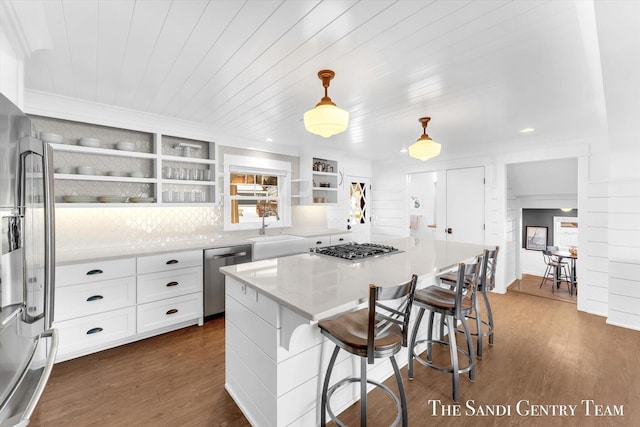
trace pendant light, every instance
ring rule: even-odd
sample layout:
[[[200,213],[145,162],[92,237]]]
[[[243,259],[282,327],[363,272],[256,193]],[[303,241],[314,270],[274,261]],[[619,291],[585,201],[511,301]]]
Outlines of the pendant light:
[[[423,133],[417,141],[408,148],[409,154],[412,157],[424,161],[439,155],[441,151],[441,144],[434,141],[426,134],[426,129],[427,125],[430,120],[430,117],[423,117],[418,120],[422,123]]]
[[[335,74],[332,70],[322,70],[318,72],[318,76],[322,81],[324,89],[324,96],[315,107],[304,114],[304,124],[307,131],[314,134],[327,138],[333,135],[343,132],[347,128],[349,119],[349,113],[337,107],[335,103],[327,96],[330,80],[334,78]]]

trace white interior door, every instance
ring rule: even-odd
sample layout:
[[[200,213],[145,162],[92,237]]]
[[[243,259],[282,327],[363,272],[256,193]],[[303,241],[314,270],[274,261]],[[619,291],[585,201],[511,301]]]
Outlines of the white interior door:
[[[445,240],[479,244],[484,244],[485,238],[485,184],[484,167],[475,167],[473,168],[454,169],[446,171],[446,215]]]
[[[370,229],[370,209],[369,205],[370,195],[370,178],[347,176],[346,181],[348,187],[349,207],[349,224],[352,235],[352,240],[360,243],[369,241]]]

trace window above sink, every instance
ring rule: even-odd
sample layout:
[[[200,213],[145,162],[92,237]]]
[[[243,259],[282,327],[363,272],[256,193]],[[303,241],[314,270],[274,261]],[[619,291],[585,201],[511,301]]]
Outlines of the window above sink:
[[[290,201],[291,175],[291,162],[227,154],[224,158],[224,231],[258,229],[262,227],[264,215],[264,224],[273,228],[291,226],[291,205]]]

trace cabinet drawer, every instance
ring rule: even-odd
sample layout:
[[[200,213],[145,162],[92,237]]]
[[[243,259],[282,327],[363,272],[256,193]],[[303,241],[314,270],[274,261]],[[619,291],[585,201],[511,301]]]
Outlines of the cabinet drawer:
[[[350,242],[351,241],[351,237],[350,233],[344,233],[346,234],[332,235],[330,236],[331,244],[332,245],[345,244]]]
[[[53,326],[59,329],[59,340],[58,355],[63,356],[66,354],[87,350],[96,347],[134,335],[136,331],[136,307],[127,308],[75,319],[60,322],[56,321]]]
[[[324,236],[320,236],[310,237],[309,240],[310,244],[310,248],[327,246],[331,245],[331,237],[328,235]]]
[[[56,290],[55,297],[55,320],[60,321],[99,313],[112,310],[136,305],[136,281],[135,277],[127,277],[125,278],[117,279],[92,283],[86,283],[61,287]]]
[[[193,250],[195,251],[190,251],[140,257],[137,258],[137,270],[138,274],[143,274],[180,269],[190,267],[202,267],[203,261],[203,250]]]
[[[202,269],[198,267],[138,276],[137,299],[138,303],[145,303],[201,291],[203,290]]]
[[[145,304],[139,305],[137,311],[137,333],[143,333],[168,326],[185,321],[198,318],[203,315],[203,307],[202,292],[191,294]]]
[[[56,267],[56,287],[60,287],[77,284],[94,282],[124,277],[130,276],[134,276],[136,272],[135,258],[100,261],[95,261],[77,264],[60,266]]]

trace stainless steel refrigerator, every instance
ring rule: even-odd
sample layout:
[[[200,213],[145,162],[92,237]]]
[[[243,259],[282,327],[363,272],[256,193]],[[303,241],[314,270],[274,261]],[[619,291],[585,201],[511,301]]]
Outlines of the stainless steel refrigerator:
[[[54,209],[52,174],[52,155],[50,147],[35,137],[36,133],[29,118],[0,93],[0,210],[2,250],[0,264],[0,427],[13,426],[26,426],[46,384],[54,363],[58,338],[56,330],[51,328],[53,314],[55,261],[54,256]]]

